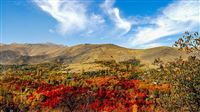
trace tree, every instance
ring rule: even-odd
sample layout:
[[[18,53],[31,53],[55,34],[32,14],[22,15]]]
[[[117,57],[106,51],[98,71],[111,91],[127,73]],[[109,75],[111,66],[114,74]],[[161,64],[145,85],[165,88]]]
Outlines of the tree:
[[[196,32],[192,34],[186,31],[182,38],[180,38],[175,42],[174,46],[189,53],[194,53],[190,56],[189,56],[187,60],[179,59],[176,60],[172,62],[167,63],[162,71],[157,71],[158,73],[160,72],[165,73],[166,78],[172,87],[170,93],[161,97],[161,103],[167,110],[172,111],[180,111],[199,112],[200,110],[200,59],[196,58],[196,56],[200,56],[200,38],[198,34],[198,32]]]
[[[182,50],[184,50],[188,52],[188,53],[195,52],[200,56],[200,37],[198,32],[192,33],[194,34],[187,32],[185,32],[185,33],[182,37],[178,39],[179,40],[175,42],[174,46]]]

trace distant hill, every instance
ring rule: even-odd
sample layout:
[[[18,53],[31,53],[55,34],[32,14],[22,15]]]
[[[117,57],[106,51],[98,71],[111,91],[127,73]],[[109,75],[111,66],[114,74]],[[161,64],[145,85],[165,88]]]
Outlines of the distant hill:
[[[46,62],[60,62],[68,64],[83,63],[87,63],[96,61],[109,60],[123,61],[136,57],[136,58],[141,60],[141,62],[147,65],[151,65],[154,59],[159,57],[164,60],[167,61],[177,58],[181,56],[185,59],[188,55],[186,53],[175,48],[169,47],[159,47],[148,49],[130,49],[111,44],[83,44],[69,47],[67,46],[58,45],[54,44],[1,44],[0,49],[0,64],[34,64]]]

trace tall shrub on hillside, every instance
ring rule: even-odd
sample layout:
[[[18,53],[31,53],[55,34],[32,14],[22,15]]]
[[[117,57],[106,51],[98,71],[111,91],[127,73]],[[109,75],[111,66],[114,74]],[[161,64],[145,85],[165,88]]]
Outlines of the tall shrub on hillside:
[[[147,72],[147,77],[153,81],[153,82],[158,84],[163,83],[168,83],[172,86],[169,93],[159,93],[159,100],[157,101],[158,106],[156,107],[161,107],[171,112],[172,111],[181,112],[185,111],[194,112],[199,112],[200,110],[200,61],[199,57],[200,47],[200,38],[197,32],[193,34],[188,33],[187,31],[182,38],[181,38],[173,45],[181,50],[187,51],[191,55],[185,60],[181,58],[181,57],[171,62],[165,63],[166,64],[161,63],[163,61],[154,61],[160,63],[160,64],[157,65],[163,65],[157,69],[153,69]]]
[[[178,39],[179,40],[175,42],[174,46],[179,48],[180,50],[184,50],[188,52],[189,53],[195,53],[200,56],[200,37],[198,32],[193,33],[185,32],[185,33],[182,37]]]

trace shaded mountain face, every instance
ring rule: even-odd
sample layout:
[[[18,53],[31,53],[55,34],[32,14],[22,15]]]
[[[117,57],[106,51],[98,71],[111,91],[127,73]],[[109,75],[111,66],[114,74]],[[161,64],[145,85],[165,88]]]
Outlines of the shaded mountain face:
[[[155,60],[153,59],[161,57],[160,58],[166,61],[171,60],[177,58],[181,56],[184,58],[188,56],[187,55],[186,53],[177,49],[169,47],[159,47],[148,49],[131,49],[125,48],[111,44],[83,44],[70,47],[60,45],[50,44],[11,44],[7,45],[3,44],[0,47],[0,64],[34,64],[46,62],[58,62],[70,64],[75,63],[88,63],[96,61],[111,60],[115,60],[119,62],[121,61],[125,61],[134,57],[141,60],[142,63],[146,64],[150,64]]]

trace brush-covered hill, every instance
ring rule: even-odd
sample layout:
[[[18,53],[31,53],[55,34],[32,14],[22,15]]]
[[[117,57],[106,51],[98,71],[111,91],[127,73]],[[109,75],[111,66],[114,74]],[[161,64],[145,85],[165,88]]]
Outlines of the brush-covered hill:
[[[155,58],[160,58],[166,61],[169,61],[173,59],[177,58],[181,56],[184,58],[188,56],[187,55],[186,53],[175,48],[169,47],[159,47],[148,49],[130,49],[111,44],[83,44],[69,47],[67,46],[52,44],[1,44],[0,47],[0,64],[33,64],[47,62],[59,62],[68,64],[83,63],[88,63],[96,61],[109,60],[124,61],[136,57],[134,58],[140,59],[142,63],[147,64],[147,65],[152,63]]]

